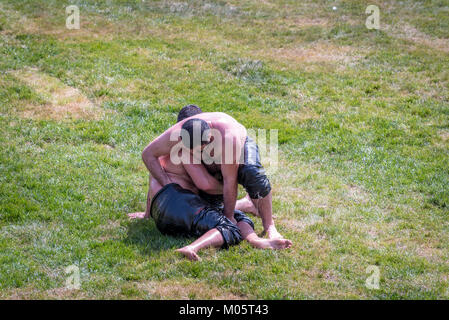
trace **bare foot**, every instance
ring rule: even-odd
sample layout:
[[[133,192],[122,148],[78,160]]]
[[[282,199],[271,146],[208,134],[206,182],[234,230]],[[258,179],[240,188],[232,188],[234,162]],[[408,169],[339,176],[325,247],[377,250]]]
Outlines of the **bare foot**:
[[[244,198],[237,200],[236,204],[235,209],[242,211],[246,213],[250,213],[256,216],[260,216],[258,211],[251,200],[247,194]]]
[[[264,249],[272,249],[277,250],[290,248],[292,246],[292,242],[290,240],[284,239],[260,239],[256,241],[252,244],[257,248]]]
[[[131,219],[142,219],[146,218],[145,216],[145,212],[136,212],[132,213],[128,213],[128,217]]]
[[[176,250],[174,250],[182,254],[188,259],[192,261],[201,261],[201,259],[197,254],[196,252],[192,250],[189,246],[184,247]]]

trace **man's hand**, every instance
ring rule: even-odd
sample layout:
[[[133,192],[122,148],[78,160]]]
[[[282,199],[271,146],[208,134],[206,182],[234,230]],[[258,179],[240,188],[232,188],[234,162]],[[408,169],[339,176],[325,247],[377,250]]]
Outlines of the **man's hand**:
[[[144,150],[142,154],[142,159],[147,168],[150,172],[153,178],[157,180],[161,186],[171,183],[170,178],[162,167],[159,161],[159,157],[165,155],[170,154],[170,146],[167,142],[165,137],[162,135],[149,144]]]

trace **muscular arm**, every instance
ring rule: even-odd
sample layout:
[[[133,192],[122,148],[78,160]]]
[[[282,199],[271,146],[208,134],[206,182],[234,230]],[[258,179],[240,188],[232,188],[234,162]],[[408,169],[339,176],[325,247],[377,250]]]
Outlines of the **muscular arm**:
[[[223,181],[223,187],[224,209],[224,215],[229,219],[233,220],[234,215],[234,211],[237,198],[238,188],[237,177],[238,165],[236,164],[224,165],[223,163],[222,167]]]
[[[221,170],[223,178],[223,187],[224,209],[224,215],[232,221],[234,221],[234,213],[238,190],[238,182],[237,178],[239,165],[238,160],[240,157],[241,148],[241,144],[239,140],[236,136],[229,133],[229,130],[224,136],[223,142],[225,147],[222,156],[222,161]]]
[[[190,177],[197,188],[207,193],[212,194],[223,194],[223,185],[207,171],[203,164],[182,164]]]
[[[158,158],[165,155],[169,154],[171,145],[167,133],[164,133],[148,145],[144,150],[142,154],[142,159],[153,178],[157,180],[161,186],[163,186],[171,182],[169,177],[162,167],[160,163]]]

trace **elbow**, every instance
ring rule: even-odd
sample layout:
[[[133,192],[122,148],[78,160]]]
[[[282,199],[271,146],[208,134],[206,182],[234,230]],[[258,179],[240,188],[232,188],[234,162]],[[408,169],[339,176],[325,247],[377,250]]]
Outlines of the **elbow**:
[[[142,152],[142,160],[146,166],[148,166],[147,163],[147,158],[145,152],[146,151]]]
[[[152,159],[152,154],[150,148],[148,147],[146,147],[142,153],[142,160],[147,167],[148,168],[150,161],[151,157]]]

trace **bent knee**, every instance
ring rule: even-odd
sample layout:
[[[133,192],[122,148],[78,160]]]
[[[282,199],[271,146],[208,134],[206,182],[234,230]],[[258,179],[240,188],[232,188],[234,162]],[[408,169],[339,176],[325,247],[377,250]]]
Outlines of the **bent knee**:
[[[218,231],[219,230],[223,237],[224,242],[222,246],[222,248],[226,249],[230,247],[231,246],[239,244],[243,239],[242,235],[239,228],[229,220],[227,218],[223,217],[225,221],[220,222],[216,227]]]

